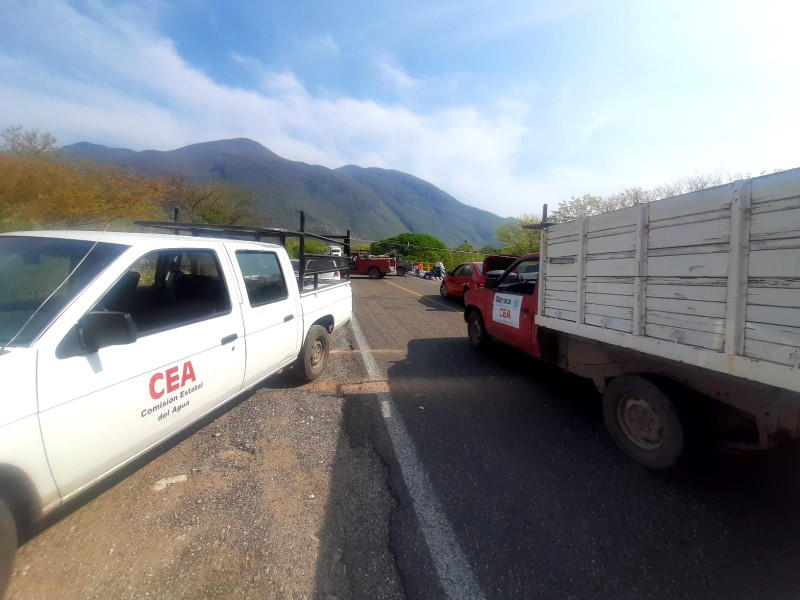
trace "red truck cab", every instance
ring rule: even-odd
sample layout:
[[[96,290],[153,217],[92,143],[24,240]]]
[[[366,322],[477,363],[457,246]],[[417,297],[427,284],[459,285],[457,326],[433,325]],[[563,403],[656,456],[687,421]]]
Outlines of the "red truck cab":
[[[483,287],[470,289],[465,297],[465,308],[464,317],[468,324],[468,333],[471,344],[476,347],[483,347],[490,337],[521,350],[538,358],[543,358],[536,322],[538,295],[539,253],[524,255],[518,259],[497,278],[489,278]]]

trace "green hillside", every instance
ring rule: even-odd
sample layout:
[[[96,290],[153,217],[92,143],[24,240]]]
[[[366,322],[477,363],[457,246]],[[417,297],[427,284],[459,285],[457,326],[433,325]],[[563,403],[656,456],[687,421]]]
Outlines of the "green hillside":
[[[297,228],[300,210],[306,211],[308,229],[321,232],[340,232],[350,228],[354,237],[363,240],[376,240],[406,232],[432,234],[449,245],[456,245],[466,240],[475,246],[496,245],[495,227],[505,220],[498,216],[463,204],[429,183],[402,172],[372,168],[366,169],[351,165],[332,170],[327,168],[284,159],[258,143],[248,139],[234,139],[201,143],[166,152],[150,150],[140,152],[97,145],[85,142],[63,147],[67,156],[128,167],[145,176],[165,177],[181,175],[192,183],[223,182],[253,190],[269,226]]]

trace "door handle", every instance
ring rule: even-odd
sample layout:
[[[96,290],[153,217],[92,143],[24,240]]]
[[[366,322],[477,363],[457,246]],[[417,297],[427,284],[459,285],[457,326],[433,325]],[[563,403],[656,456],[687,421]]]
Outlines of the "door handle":
[[[294,315],[291,315],[291,314],[284,317],[284,322],[288,322],[294,319]]]
[[[524,307],[520,309],[522,313],[528,313],[530,308]]]
[[[223,337],[221,341],[221,345],[225,345],[234,341],[238,338],[238,334],[234,333],[227,336]]]

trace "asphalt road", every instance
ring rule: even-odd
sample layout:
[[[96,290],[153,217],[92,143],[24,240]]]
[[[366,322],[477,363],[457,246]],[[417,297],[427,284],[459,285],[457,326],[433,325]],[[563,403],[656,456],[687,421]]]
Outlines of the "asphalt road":
[[[498,599],[517,598],[800,598],[800,449],[745,456],[711,452],[670,473],[652,473],[635,464],[618,451],[604,429],[598,395],[590,384],[496,344],[483,354],[469,348],[460,303],[438,297],[438,283],[406,276],[353,280],[355,322],[334,337],[330,367],[319,381],[298,388],[286,374],[277,376],[69,507],[20,549],[9,598],[322,598]],[[182,475],[183,479],[162,489],[159,482]]]
[[[604,430],[598,395],[592,386],[497,344],[483,355],[468,347],[460,303],[437,297],[437,283],[407,277],[354,282],[356,319],[384,374],[393,402],[415,447],[416,455],[484,598],[795,598],[800,596],[800,452],[795,448],[745,457],[713,452],[695,458],[676,473],[652,473],[631,462],[617,450]],[[390,466],[390,485],[399,502],[391,521],[392,548],[409,598],[442,598],[449,592],[440,585],[434,553],[443,551],[426,547],[425,536],[381,419],[375,417],[376,404],[361,399],[350,412],[350,427],[369,437]]]

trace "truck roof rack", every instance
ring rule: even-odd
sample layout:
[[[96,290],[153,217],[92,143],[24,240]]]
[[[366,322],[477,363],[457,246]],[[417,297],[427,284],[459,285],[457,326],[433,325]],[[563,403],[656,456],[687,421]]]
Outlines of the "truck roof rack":
[[[183,223],[164,221],[134,221],[135,225],[167,230],[177,235],[188,234],[194,237],[216,237],[230,239],[261,241],[265,238],[278,239],[281,245],[286,246],[287,238],[299,238],[300,263],[298,276],[301,292],[303,288],[302,283],[306,275],[314,275],[314,288],[318,285],[320,269],[306,269],[307,258],[338,258],[327,255],[307,254],[305,250],[305,240],[309,238],[329,243],[344,245],[344,256],[349,257],[351,243],[351,233],[349,229],[345,235],[333,234],[315,234],[305,230],[305,213],[300,211],[300,230],[293,230],[278,228],[216,224],[190,223]],[[349,258],[346,261],[337,261],[337,270],[346,271],[349,280]]]
[[[221,237],[239,239],[251,239],[258,241],[264,238],[278,238],[284,246],[287,238],[310,238],[335,244],[346,244],[348,254],[352,235],[349,229],[345,235],[335,234],[315,234],[305,230],[305,214],[301,210],[300,217],[300,230],[293,230],[280,228],[229,225],[223,224],[184,223],[164,221],[135,221],[134,224],[144,226],[168,230],[176,234],[187,233],[196,236]]]

